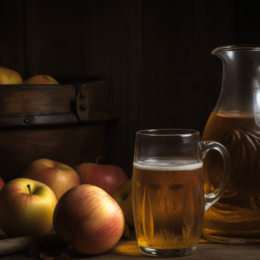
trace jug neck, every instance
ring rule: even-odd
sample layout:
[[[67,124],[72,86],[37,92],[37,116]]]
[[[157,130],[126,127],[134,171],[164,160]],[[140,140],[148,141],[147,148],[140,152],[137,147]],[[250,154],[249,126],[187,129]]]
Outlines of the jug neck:
[[[254,115],[256,109],[260,111],[260,46],[244,45],[238,45],[236,46],[226,46],[215,49],[212,53],[221,59],[223,64],[222,86],[219,99],[213,111],[214,113],[218,114],[238,116],[243,115],[251,116]]]

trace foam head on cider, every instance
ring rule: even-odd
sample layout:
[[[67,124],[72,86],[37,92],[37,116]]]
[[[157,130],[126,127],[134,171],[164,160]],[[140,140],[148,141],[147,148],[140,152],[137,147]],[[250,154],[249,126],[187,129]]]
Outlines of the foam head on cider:
[[[203,167],[203,162],[198,162],[194,160],[186,160],[172,159],[166,160],[168,159],[149,159],[144,161],[134,162],[134,167],[140,169],[145,170],[164,171],[185,171],[198,169]]]

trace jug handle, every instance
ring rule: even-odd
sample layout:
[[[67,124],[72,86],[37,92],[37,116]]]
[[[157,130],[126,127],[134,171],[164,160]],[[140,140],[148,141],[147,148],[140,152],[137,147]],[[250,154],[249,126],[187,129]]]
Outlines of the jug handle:
[[[229,153],[225,147],[221,144],[217,142],[209,141],[203,141],[202,144],[202,156],[204,160],[204,158],[206,154],[209,150],[214,150],[218,151],[221,155],[223,159],[223,175],[221,181],[218,186],[212,193],[204,194],[205,206],[204,212],[206,212],[209,208],[211,206],[217,201],[218,201],[223,194],[225,190],[226,184],[229,178],[230,172],[230,157]]]

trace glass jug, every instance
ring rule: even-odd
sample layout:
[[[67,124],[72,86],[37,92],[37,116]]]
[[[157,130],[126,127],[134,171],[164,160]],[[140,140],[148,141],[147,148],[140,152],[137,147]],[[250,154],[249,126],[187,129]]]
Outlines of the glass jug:
[[[231,164],[231,171],[225,192],[220,200],[216,203],[204,215],[203,234],[204,238],[214,242],[229,243],[253,243],[260,242],[260,46],[250,45],[237,45],[216,48],[212,53],[221,59],[223,64],[222,87],[219,99],[214,109],[209,118],[204,130],[202,139],[205,141],[216,141],[221,143],[226,147],[230,154]],[[206,155],[204,162],[204,172],[205,184],[204,188],[207,193],[213,191],[220,181],[222,176],[222,159],[216,152],[212,151]]]

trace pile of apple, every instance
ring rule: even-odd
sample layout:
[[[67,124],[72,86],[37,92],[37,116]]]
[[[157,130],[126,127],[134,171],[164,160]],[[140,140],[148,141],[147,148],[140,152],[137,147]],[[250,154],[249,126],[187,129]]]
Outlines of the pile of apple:
[[[14,179],[5,184],[0,177],[0,226],[7,236],[12,237],[34,235],[49,232],[53,227],[58,237],[66,243],[72,245],[77,252],[84,254],[101,254],[112,248],[120,239],[126,225],[133,227],[132,195],[131,180],[121,168],[111,165],[102,165],[91,163],[83,163],[73,168],[65,164],[48,159],[40,159],[31,163],[22,174],[21,178]]]
[[[50,84],[59,84],[55,79],[50,76],[46,75],[36,75],[29,78],[24,81],[19,73],[11,69],[3,67],[0,66],[0,85],[7,84],[15,84],[32,85],[45,84],[43,85]]]
[[[128,180],[126,173],[119,167],[111,165],[101,165],[90,163],[83,163],[73,168],[65,164],[48,159],[39,159],[30,164],[26,170],[21,174],[21,178],[14,179],[5,184],[0,177],[0,226],[7,236],[12,237],[36,235],[48,232],[53,228],[58,236],[66,243],[72,245],[77,252],[84,254],[97,254],[104,253],[115,245],[121,237],[126,225],[134,227],[132,203],[132,184],[131,179]],[[8,68],[0,67],[0,84],[59,84],[56,80],[49,76],[43,75],[34,76],[24,81],[19,73]]]

